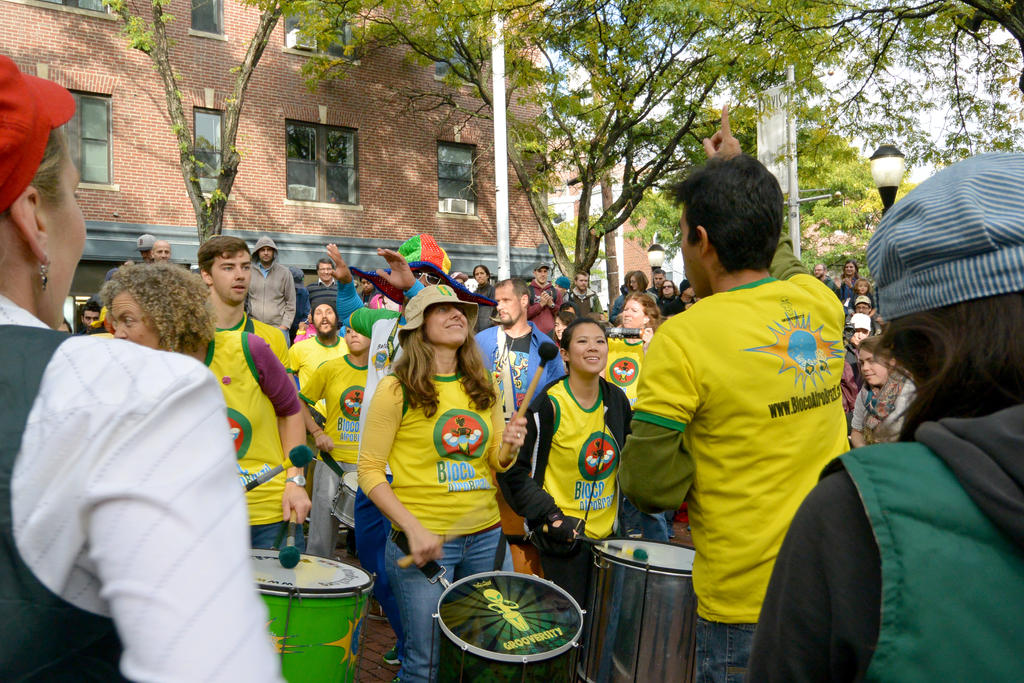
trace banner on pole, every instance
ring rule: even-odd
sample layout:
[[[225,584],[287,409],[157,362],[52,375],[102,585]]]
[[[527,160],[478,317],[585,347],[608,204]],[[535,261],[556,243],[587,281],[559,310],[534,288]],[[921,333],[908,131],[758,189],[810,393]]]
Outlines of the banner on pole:
[[[758,159],[777,179],[784,194],[788,194],[789,180],[787,153],[787,95],[785,85],[764,90],[758,99],[757,150]]]

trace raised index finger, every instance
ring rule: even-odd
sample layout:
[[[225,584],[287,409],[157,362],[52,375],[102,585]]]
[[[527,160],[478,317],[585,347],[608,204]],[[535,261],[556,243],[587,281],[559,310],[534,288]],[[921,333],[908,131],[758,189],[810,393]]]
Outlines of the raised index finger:
[[[727,103],[723,107],[721,117],[721,123],[720,128],[723,134],[723,137],[727,137],[731,136],[731,131],[729,121],[729,107]]]

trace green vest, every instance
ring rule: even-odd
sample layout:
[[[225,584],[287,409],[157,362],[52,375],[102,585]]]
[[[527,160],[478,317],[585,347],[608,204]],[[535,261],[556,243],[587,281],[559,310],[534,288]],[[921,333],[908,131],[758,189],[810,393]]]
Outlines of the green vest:
[[[4,680],[123,680],[117,669],[121,648],[112,620],[77,608],[49,590],[36,577],[22,559],[15,543],[12,526],[11,478],[28,416],[37,396],[44,371],[56,349],[69,336],[51,330],[16,326],[0,326],[0,404],[5,407],[0,413],[0,614],[0,677]]]
[[[867,680],[911,682],[958,681],[1024,681],[1024,554],[972,501],[949,468],[925,446],[917,443],[878,444],[852,451],[840,457],[860,495],[880,551],[882,570],[881,622],[877,647],[867,671]]]

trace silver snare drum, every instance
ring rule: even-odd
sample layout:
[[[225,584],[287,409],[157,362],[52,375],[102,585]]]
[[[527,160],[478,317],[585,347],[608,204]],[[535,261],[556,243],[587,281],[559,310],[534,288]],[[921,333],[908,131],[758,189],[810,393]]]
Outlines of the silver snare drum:
[[[696,600],[692,584],[694,550],[666,543],[622,539],[615,541],[615,547],[594,547],[595,568],[589,586],[584,632],[584,656],[578,667],[580,678],[588,683],[630,681],[671,681],[681,683],[693,681],[696,613]],[[631,552],[620,552],[617,546],[632,549],[643,548],[649,556],[645,562],[634,559]]]
[[[354,529],[354,514],[355,498],[358,487],[358,475],[355,471],[345,473],[332,502],[332,515],[350,529]]]

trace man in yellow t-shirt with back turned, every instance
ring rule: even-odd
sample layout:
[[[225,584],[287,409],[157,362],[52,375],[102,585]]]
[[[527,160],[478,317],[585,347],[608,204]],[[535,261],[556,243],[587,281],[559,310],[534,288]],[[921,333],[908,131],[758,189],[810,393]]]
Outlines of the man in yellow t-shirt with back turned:
[[[824,465],[848,448],[839,384],[843,369],[843,309],[833,293],[820,281],[806,273],[794,255],[788,238],[781,239],[783,197],[777,181],[761,163],[743,154],[728,128],[728,110],[723,110],[722,129],[704,144],[711,160],[675,188],[676,202],[684,207],[680,223],[686,274],[701,300],[689,310],[664,322],[650,343],[638,390],[631,433],[623,452],[619,481],[625,495],[644,512],[675,509],[686,499],[696,554],[692,576],[698,603],[697,683],[720,682],[745,672],[753,634],[778,549],[799,504],[815,484]]]

